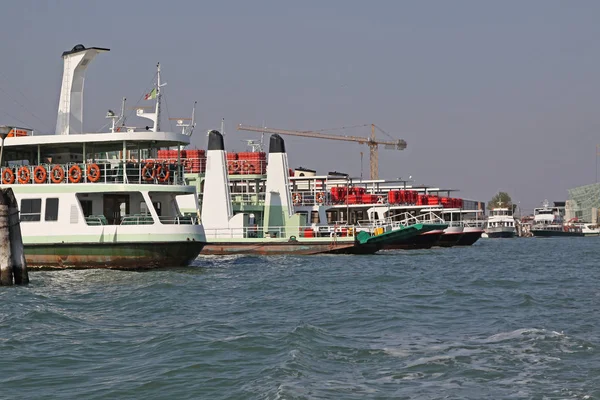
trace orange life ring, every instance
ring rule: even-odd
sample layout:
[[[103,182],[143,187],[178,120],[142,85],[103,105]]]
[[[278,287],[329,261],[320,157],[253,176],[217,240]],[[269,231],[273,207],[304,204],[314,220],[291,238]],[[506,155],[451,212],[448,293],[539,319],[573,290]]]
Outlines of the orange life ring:
[[[231,168],[234,173],[238,172],[240,169],[240,165],[238,161],[233,161],[231,164]]]
[[[53,183],[61,183],[64,179],[64,174],[65,176],[64,170],[60,165],[56,165],[51,169],[50,178]]]
[[[87,167],[87,177],[88,181],[92,182],[96,182],[100,179],[101,175],[100,167],[96,164],[95,163],[93,164],[89,164]]]
[[[154,163],[152,162],[147,162],[143,168],[142,169],[142,178],[146,181],[153,181],[156,175],[156,172],[154,168]]]
[[[322,192],[318,192],[316,198],[317,202],[321,204],[324,203],[325,199],[325,194]]]
[[[156,170],[156,176],[158,181],[161,182],[166,182],[169,178],[170,174],[170,170],[165,166],[161,164],[158,164]]]
[[[81,181],[82,177],[82,173],[81,168],[77,165],[73,165],[68,169],[68,174],[69,182],[73,183],[77,183]]]
[[[15,176],[13,170],[10,168],[5,168],[2,173],[2,183],[5,184],[13,184],[15,181]]]
[[[45,183],[47,179],[47,172],[46,168],[40,165],[39,165],[34,168],[33,172],[34,178],[35,183]]]
[[[18,182],[21,184],[25,184],[30,183],[30,171],[28,167],[27,166],[23,166],[18,169]]]
[[[300,204],[302,200],[301,194],[299,193],[294,193],[292,197],[293,197],[293,204]]]
[[[243,164],[242,169],[243,174],[254,174],[255,172],[255,168],[253,164],[248,162],[247,162]]]

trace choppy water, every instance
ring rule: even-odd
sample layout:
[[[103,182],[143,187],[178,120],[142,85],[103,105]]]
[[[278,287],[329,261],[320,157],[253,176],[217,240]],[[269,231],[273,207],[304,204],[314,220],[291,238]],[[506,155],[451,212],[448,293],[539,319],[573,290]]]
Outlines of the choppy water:
[[[0,288],[0,398],[15,399],[477,399],[600,399],[600,287],[598,258],[600,238],[559,238],[555,239],[482,239],[472,247],[389,253],[369,256],[274,257],[200,257],[196,267],[146,272],[96,271],[32,272],[29,287]]]

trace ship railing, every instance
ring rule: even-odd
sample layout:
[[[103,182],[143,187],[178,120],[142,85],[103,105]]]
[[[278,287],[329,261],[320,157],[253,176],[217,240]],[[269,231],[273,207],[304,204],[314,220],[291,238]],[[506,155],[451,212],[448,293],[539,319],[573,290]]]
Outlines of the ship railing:
[[[155,223],[153,217],[149,214],[133,214],[131,215],[126,215],[111,225],[151,225]],[[159,216],[160,223],[166,225],[196,225],[200,223],[197,217],[185,215],[180,215],[178,216]],[[90,215],[84,218],[87,225],[94,226],[109,225],[107,218],[103,215]]]
[[[415,215],[409,212],[404,212],[398,213],[384,219],[380,219],[372,221],[359,221],[360,224],[366,225],[370,224],[377,227],[382,226],[390,226],[394,229],[402,227],[405,227],[416,224],[447,224],[447,222],[437,214],[434,212],[429,211]]]
[[[463,227],[464,225],[462,221],[445,221],[445,222],[448,226],[449,227]]]
[[[179,216],[159,216],[159,220],[162,224],[171,225],[198,225],[198,218],[190,215],[181,215]]]
[[[355,226],[347,225],[306,226],[295,227],[275,226],[266,228],[262,226],[255,225],[253,226],[234,228],[205,228],[204,231],[207,238],[236,238],[240,239],[245,238],[270,238],[274,239],[281,238],[287,238],[292,241],[298,238],[321,238],[326,237],[330,238],[337,237],[355,237],[357,230]]]
[[[464,220],[463,219],[462,224],[464,227],[470,227],[483,228],[483,227],[485,224],[485,220]]]
[[[263,205],[265,201],[266,193],[231,193],[232,204],[245,205]]]
[[[292,191],[292,202],[294,206],[305,206],[324,205],[328,205],[333,204],[331,200],[331,195],[326,191],[318,189],[312,190],[304,190],[298,191],[296,190]]]
[[[104,215],[90,215],[84,218],[88,226],[89,225],[95,226],[102,225],[108,225],[108,221]]]
[[[50,164],[46,163],[34,165],[15,165],[2,168],[3,184],[9,184],[11,175],[13,184],[51,184],[104,183],[147,184],[176,185],[184,185],[183,171],[185,167],[181,164],[171,164],[155,163],[151,160],[119,162],[112,160],[98,160],[83,162],[74,162]]]

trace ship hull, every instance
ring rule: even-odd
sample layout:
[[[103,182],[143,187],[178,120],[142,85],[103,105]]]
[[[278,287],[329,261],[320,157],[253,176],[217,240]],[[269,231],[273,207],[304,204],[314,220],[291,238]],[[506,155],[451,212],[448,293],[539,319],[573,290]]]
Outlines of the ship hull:
[[[25,257],[28,267],[42,269],[80,269],[97,268],[139,270],[159,268],[187,266],[192,263],[203,249],[206,243],[195,241],[186,242],[111,243],[101,244],[96,243],[56,244],[29,244],[24,246]]]
[[[483,230],[469,230],[465,228],[462,236],[456,244],[456,246],[470,246],[472,245],[479,240],[484,232]]]
[[[515,236],[515,232],[513,231],[496,231],[494,232],[486,232],[488,238],[512,238]]]
[[[384,249],[389,250],[403,249],[407,250],[412,249],[429,249],[435,245],[439,240],[443,233],[443,230],[434,230],[432,231],[426,232],[418,235],[406,241],[397,243],[392,243],[385,246],[384,245]]]
[[[546,230],[541,230],[531,229],[531,233],[532,233],[534,237],[581,237],[585,236],[583,232],[579,231],[575,232],[571,231]]]
[[[436,244],[436,246],[443,247],[452,247],[456,245],[459,241],[463,235],[463,227],[449,227],[446,228]]]
[[[202,255],[282,255],[286,254],[299,255],[332,254],[373,254],[379,250],[381,246],[362,244],[350,241],[346,242],[337,241],[337,243],[331,242],[283,242],[268,243],[260,241],[246,241],[242,242],[227,242],[209,243],[203,248]]]
[[[224,240],[216,242],[209,242],[203,250],[203,254],[214,255],[229,255],[233,254],[256,255],[281,255],[285,254],[300,255],[331,254],[373,254],[380,250],[388,248],[389,244],[410,240],[419,234],[424,228],[422,224],[416,224],[410,226],[391,230],[377,235],[373,235],[365,231],[361,231],[353,238],[329,238],[325,240],[317,240],[303,239],[280,241],[246,239],[235,241]]]

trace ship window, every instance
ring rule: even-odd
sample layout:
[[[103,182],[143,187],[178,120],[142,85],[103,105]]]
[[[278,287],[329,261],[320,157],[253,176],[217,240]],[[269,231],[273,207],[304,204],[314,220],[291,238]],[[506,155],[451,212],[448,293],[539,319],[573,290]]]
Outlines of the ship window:
[[[45,221],[57,221],[58,219],[58,209],[59,199],[57,198],[48,198],[46,200],[45,217]]]
[[[41,217],[41,199],[22,199],[20,208],[21,214],[20,221],[24,222],[27,221],[40,221]]]
[[[160,217],[162,215],[161,208],[161,202],[153,202],[153,205],[155,209],[158,216]]]
[[[80,200],[81,205],[84,216],[85,217],[91,216],[93,213],[93,206],[92,208],[93,202],[90,200]]]
[[[311,214],[311,223],[319,223],[319,215],[318,211],[312,211]]]

